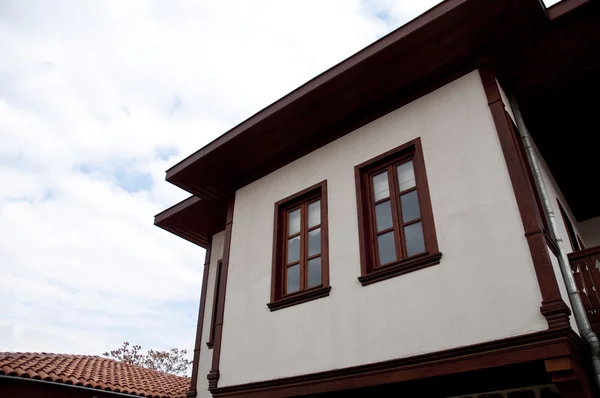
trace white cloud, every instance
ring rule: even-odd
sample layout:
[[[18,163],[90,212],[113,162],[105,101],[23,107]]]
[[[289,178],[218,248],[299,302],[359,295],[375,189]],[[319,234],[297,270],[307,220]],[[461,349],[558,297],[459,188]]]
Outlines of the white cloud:
[[[0,0],[0,161],[0,350],[100,353],[128,340],[148,348],[193,347],[204,250],[152,226],[153,215],[188,195],[165,182],[163,171],[255,112],[435,4],[437,1],[280,0],[130,1],[68,1]]]

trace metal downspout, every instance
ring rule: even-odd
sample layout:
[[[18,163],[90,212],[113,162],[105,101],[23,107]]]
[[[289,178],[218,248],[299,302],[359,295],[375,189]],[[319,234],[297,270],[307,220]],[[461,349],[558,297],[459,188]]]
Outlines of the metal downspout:
[[[532,146],[532,141],[523,119],[519,108],[514,98],[511,98],[511,106],[515,117],[519,132],[523,141],[528,160],[533,171],[535,183],[539,193],[547,217],[549,221],[550,234],[555,238],[558,245],[559,252],[558,261],[571,305],[574,317],[580,333],[591,349],[594,378],[599,389],[600,389],[600,341],[595,333],[592,329],[572,272],[567,254],[563,247],[563,238],[558,234],[557,222],[541,172],[537,158]]]

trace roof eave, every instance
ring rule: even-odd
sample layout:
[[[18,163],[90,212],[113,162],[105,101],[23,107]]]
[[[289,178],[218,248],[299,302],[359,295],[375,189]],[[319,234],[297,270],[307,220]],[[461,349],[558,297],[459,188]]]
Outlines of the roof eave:
[[[215,233],[224,228],[221,221],[225,219],[226,209],[222,202],[205,200],[192,196],[154,216],[155,217],[154,224],[163,229],[195,244],[206,249],[211,236]]]
[[[415,32],[472,0],[445,0],[419,16],[351,56],[322,73],[229,130],[225,133],[200,149],[173,166],[166,171],[166,180],[190,192],[195,193],[193,188],[178,179],[178,175],[202,158],[218,149],[236,137],[283,109],[294,104],[298,100],[315,91],[328,82],[362,63],[366,60],[384,51],[388,47],[405,39]]]

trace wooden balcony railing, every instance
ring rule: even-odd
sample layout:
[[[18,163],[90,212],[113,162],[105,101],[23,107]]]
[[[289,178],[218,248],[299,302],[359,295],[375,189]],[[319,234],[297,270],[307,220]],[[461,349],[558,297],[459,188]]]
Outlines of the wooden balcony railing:
[[[596,333],[600,333],[600,246],[596,246],[591,248],[571,253],[568,256],[578,289],[588,314],[589,319],[593,329]]]

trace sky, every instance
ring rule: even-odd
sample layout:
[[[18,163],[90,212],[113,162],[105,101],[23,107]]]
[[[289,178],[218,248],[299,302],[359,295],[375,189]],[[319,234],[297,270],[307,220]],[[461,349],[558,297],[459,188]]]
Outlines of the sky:
[[[199,1],[107,0],[0,0],[0,253],[0,351],[29,351],[96,354],[118,347],[124,341],[154,349],[182,348],[193,351],[205,250],[152,225],[154,215],[190,195],[164,181],[165,170],[275,100],[436,4],[438,0],[203,0]]]

